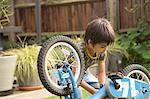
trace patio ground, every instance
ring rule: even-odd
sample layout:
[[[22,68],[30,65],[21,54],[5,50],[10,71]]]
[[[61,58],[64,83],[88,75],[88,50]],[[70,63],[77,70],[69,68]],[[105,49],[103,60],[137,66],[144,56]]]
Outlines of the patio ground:
[[[43,99],[50,96],[52,96],[54,95],[49,92],[44,88],[43,89],[31,91],[21,91],[17,90],[19,91],[14,91],[14,93],[10,95],[0,97],[0,99]]]

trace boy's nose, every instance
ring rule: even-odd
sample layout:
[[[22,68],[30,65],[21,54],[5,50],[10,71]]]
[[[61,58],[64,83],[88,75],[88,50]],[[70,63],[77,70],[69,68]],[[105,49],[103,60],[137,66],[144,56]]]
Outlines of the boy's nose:
[[[107,48],[105,48],[104,47],[103,52],[105,52]]]

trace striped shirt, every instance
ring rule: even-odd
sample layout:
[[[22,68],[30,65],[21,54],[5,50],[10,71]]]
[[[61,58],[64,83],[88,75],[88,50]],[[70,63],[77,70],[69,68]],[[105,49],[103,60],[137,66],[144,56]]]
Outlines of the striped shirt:
[[[86,69],[94,64],[98,63],[98,61],[105,61],[106,57],[106,52],[102,53],[99,53],[96,55],[97,57],[92,58],[89,56],[87,50],[86,52],[85,43],[84,42],[80,42],[79,44],[78,42],[78,45],[84,55],[85,65],[85,67]]]

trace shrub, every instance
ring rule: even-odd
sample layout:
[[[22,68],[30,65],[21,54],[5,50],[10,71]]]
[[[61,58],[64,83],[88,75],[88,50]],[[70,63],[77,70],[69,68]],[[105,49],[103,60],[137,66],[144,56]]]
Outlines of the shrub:
[[[126,59],[125,64],[132,63],[137,63],[141,64],[147,68],[149,71],[150,69],[150,24],[148,23],[140,22],[140,23],[137,28],[136,30],[130,31],[126,33],[121,33],[118,35],[118,39],[117,40],[118,44],[122,46],[125,50],[126,49],[130,56],[129,61],[127,60]]]

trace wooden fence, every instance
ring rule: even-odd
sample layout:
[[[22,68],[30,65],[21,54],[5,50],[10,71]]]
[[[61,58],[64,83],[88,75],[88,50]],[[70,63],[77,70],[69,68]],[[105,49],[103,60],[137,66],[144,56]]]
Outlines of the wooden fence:
[[[139,20],[139,19],[143,19],[147,21],[150,21],[150,3],[146,2],[149,0],[77,0],[73,2],[71,2],[68,0],[61,0],[63,2],[60,2],[60,0],[53,0],[49,3],[48,0],[41,0],[42,10],[42,33],[49,32],[58,32],[79,31],[84,31],[88,22],[97,17],[103,17],[107,18],[111,22],[113,26],[116,31],[126,31],[131,28],[135,28],[136,27]],[[19,26],[23,26],[22,27],[25,33],[31,34],[35,33],[35,0],[13,0],[14,2],[14,9],[15,13],[14,15],[15,21],[15,25]],[[52,2],[52,1],[56,1],[54,2]]]
[[[42,32],[54,32],[73,31],[81,31],[85,30],[85,28],[88,22],[89,22],[93,19],[99,16],[100,17],[106,17],[106,6],[105,2],[99,1],[85,2],[85,1],[83,2],[68,3],[62,4],[58,4],[52,5],[46,4],[42,4]],[[23,9],[20,5],[20,7],[17,7],[15,11],[16,11],[15,16],[16,21],[16,25],[21,25],[26,32],[35,32],[35,7],[33,6],[27,7],[23,7]]]
[[[150,0],[119,0],[119,20],[118,29],[120,30],[132,28],[136,27],[139,22],[141,19],[147,21],[149,21],[150,23]]]

